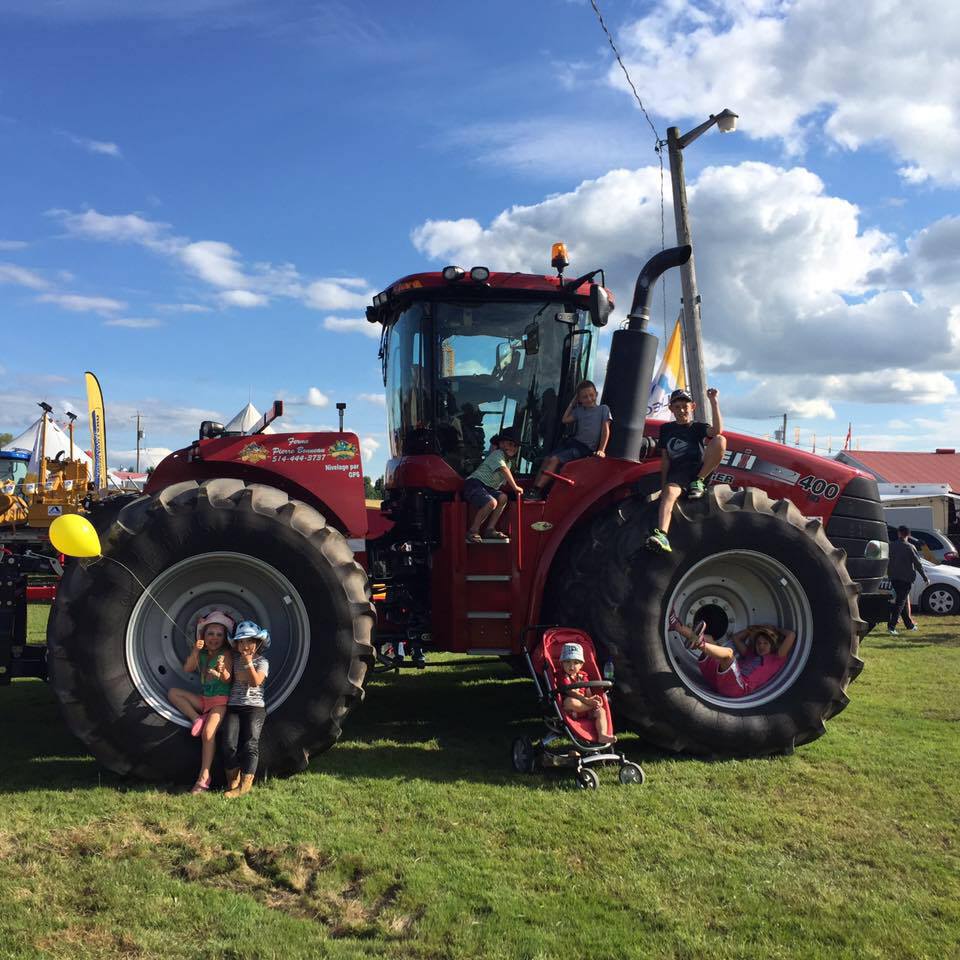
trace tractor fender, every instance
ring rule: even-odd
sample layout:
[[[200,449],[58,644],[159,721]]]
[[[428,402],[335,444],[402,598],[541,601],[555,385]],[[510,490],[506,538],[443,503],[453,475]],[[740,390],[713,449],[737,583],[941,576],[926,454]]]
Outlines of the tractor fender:
[[[564,471],[575,482],[576,486],[559,485],[550,493],[543,519],[553,525],[549,539],[543,539],[537,556],[537,566],[531,583],[526,623],[538,623],[543,603],[544,592],[553,567],[562,548],[577,529],[603,508],[637,495],[649,496],[659,489],[660,458],[637,462],[610,458],[600,459],[591,458],[573,462]]]
[[[161,472],[167,461],[162,462],[154,472],[144,490],[145,495],[157,496],[170,487],[185,482],[202,483],[209,480],[230,479],[277,488],[291,499],[302,502],[316,509],[326,518],[327,523],[348,538],[366,539],[368,529],[367,510],[363,496],[362,478],[358,488],[341,474],[326,483],[322,474],[317,476],[318,483],[300,481],[300,477],[284,476],[256,464],[240,464],[214,460],[189,462],[175,462]]]

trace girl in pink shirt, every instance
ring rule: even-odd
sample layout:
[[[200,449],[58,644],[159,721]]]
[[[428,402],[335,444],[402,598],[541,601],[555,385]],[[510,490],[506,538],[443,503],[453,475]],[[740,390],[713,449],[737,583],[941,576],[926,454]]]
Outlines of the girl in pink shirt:
[[[764,624],[752,625],[734,635],[732,639],[735,649],[717,644],[712,636],[705,634],[706,624],[701,622],[692,630],[682,623],[672,610],[668,626],[683,637],[686,648],[699,652],[699,667],[704,678],[716,692],[729,697],[743,697],[758,690],[775,676],[786,663],[796,639],[795,632]]]

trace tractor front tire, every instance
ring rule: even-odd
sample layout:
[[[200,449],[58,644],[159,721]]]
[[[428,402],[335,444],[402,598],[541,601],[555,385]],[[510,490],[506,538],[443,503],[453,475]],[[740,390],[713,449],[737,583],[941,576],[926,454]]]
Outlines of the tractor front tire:
[[[857,614],[858,587],[846,573],[843,551],[830,545],[819,520],[806,520],[789,500],[772,501],[760,490],[713,486],[701,501],[680,500],[670,530],[671,554],[651,553],[644,545],[656,517],[656,499],[628,499],[593,520],[565,549],[554,569],[547,597],[547,620],[585,628],[615,667],[614,705],[620,718],[649,741],[669,751],[722,757],[767,755],[786,752],[823,734],[825,721],[845,708],[847,684],[863,669],[857,646],[866,626]],[[796,630],[798,638],[786,665],[769,682],[744,698],[721,697],[702,676],[698,660],[667,627],[671,606],[688,625],[704,618],[717,637],[729,636],[752,623],[771,623]]]
[[[199,765],[199,742],[190,737],[185,717],[168,702],[167,693],[172,686],[198,689],[195,676],[186,676],[181,666],[192,646],[197,619],[214,608],[222,608],[238,619],[253,619],[269,627],[273,641],[266,655],[270,670],[265,686],[268,715],[260,743],[260,773],[284,774],[304,769],[311,755],[326,750],[340,737],[343,718],[362,700],[364,679],[373,659],[371,634],[375,619],[366,577],[345,539],[318,511],[274,488],[231,479],[180,483],[126,505],[102,537],[104,559],[69,564],[47,629],[51,681],[69,726],[106,768],[150,780],[190,780]]]

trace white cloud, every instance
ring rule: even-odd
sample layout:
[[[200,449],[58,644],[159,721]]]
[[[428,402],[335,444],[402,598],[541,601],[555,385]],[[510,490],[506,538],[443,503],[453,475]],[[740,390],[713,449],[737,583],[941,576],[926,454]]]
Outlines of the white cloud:
[[[125,309],[127,305],[125,302],[105,297],[90,296],[70,294],[59,294],[49,293],[37,297],[37,301],[52,303],[72,312],[92,312],[107,316]]]
[[[229,244],[217,241],[200,241],[186,244],[179,252],[179,256],[190,270],[199,277],[214,286],[226,288],[241,288],[247,286],[248,282],[238,265],[238,253]]]
[[[365,436],[360,439],[360,444],[363,456],[367,460],[372,459],[374,455],[381,445],[379,441],[370,436]]]
[[[244,308],[253,308],[263,306],[269,303],[269,299],[265,295],[256,293],[246,290],[237,289],[225,291],[219,295],[218,299],[224,306],[234,306]]]
[[[670,0],[624,28],[618,39],[628,66],[635,77],[642,77],[644,102],[662,116],[699,121],[727,106],[741,114],[740,128],[750,136],[780,139],[789,150],[799,150],[815,128],[842,149],[855,150],[869,144],[882,144],[902,161],[901,175],[914,184],[930,178],[946,183],[960,183],[960,170],[956,162],[960,149],[960,9],[934,0],[914,0],[907,4],[893,4],[885,0],[867,0],[839,9],[833,0]],[[608,82],[629,93],[618,65],[611,64]]]
[[[749,396],[766,411],[830,417],[839,398],[875,402],[930,403],[953,392],[946,372],[960,370],[960,311],[933,281],[953,278],[954,248],[960,244],[960,221],[954,238],[952,221],[936,229],[954,239],[914,237],[907,258],[891,236],[861,227],[857,206],[828,194],[821,179],[803,168],[783,169],[758,162],[706,169],[687,187],[694,218],[698,279],[703,302],[703,327],[713,371],[738,373],[763,385]],[[659,171],[655,167],[634,171],[618,170],[536,204],[506,209],[485,226],[473,220],[428,221],[412,233],[417,249],[441,263],[475,263],[528,272],[543,272],[552,239],[570,237],[571,272],[603,265],[623,311],[639,269],[656,247],[638,245],[637,237],[659,238]],[[668,327],[680,306],[677,276],[668,277]],[[894,282],[899,270],[920,281],[905,285]],[[940,260],[924,249],[926,244],[938,252]]]
[[[81,147],[91,153],[119,158],[122,155],[120,149],[116,143],[108,141],[102,141],[94,139],[82,137],[70,134],[66,134],[70,141],[76,145]]]
[[[194,313],[207,313],[212,312],[212,308],[208,306],[191,303],[181,303],[179,304],[160,304],[156,305],[157,309],[166,313],[184,313],[189,314]]]
[[[309,387],[307,394],[306,403],[311,406],[318,407],[324,407],[328,405],[330,401],[328,396],[323,393],[316,387]]]
[[[313,282],[306,287],[304,301],[308,307],[320,310],[341,309],[347,309],[364,306],[371,300],[372,292],[355,292],[356,283],[345,284],[343,280],[325,279]]]
[[[272,296],[294,299],[314,310],[346,310],[360,308],[370,302],[373,292],[364,278],[343,277],[304,279],[293,264],[261,262],[245,265],[239,251],[226,242],[214,240],[195,241],[174,234],[169,224],[149,220],[137,214],[107,215],[91,209],[77,214],[60,208],[47,212],[62,223],[69,236],[102,242],[133,243],[177,262],[192,275],[217,289],[220,302],[232,306],[249,307],[265,305]],[[205,308],[195,305],[170,305],[166,309],[179,309],[185,312],[199,312]]]
[[[340,333],[345,332],[362,334],[372,339],[379,339],[382,331],[379,324],[373,324],[362,318],[350,318],[334,316],[324,318],[323,325],[325,329]]]
[[[170,225],[161,222],[151,221],[136,214],[106,215],[92,209],[79,214],[61,209],[51,209],[47,215],[58,218],[71,236],[101,241],[138,243],[160,252],[173,252],[180,243],[170,235]]]
[[[141,329],[154,328],[163,326],[162,320],[151,318],[114,318],[103,321],[105,326],[123,327],[133,329]]]
[[[479,163],[508,168],[540,177],[552,175],[564,178],[594,176],[619,166],[633,166],[639,157],[650,152],[649,138],[645,136],[645,130],[636,126],[616,125],[582,117],[578,122],[576,147],[572,146],[566,121],[560,115],[511,121],[466,123],[445,132],[440,139],[440,145],[461,157],[469,158]]]
[[[362,393],[357,396],[361,400],[372,404],[381,407],[386,407],[386,398],[384,393]]]
[[[22,249],[28,246],[27,242],[15,240],[0,240],[0,250],[9,251]]]
[[[49,285],[46,280],[37,273],[14,264],[6,263],[0,263],[0,284],[6,283],[24,286],[36,290],[46,289]]]

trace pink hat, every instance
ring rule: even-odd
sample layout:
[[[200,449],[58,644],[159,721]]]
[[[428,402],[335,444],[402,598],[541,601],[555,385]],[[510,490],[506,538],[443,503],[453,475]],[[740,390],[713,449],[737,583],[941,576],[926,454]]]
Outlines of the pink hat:
[[[235,627],[235,620],[221,610],[213,610],[208,614],[200,618],[197,624],[196,635],[198,640],[203,638],[203,632],[205,627],[210,624],[219,624],[225,627],[228,638]]]

